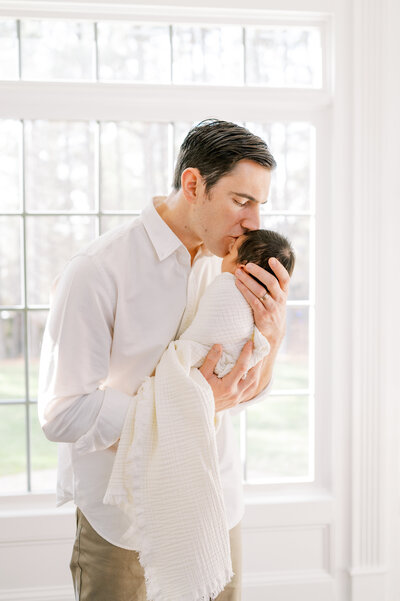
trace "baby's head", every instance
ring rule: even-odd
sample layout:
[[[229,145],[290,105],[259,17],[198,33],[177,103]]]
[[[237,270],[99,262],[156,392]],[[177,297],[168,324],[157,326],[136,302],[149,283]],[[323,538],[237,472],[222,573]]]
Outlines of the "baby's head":
[[[295,262],[295,255],[292,247],[289,241],[282,235],[274,231],[261,229],[250,231],[237,238],[229,253],[224,257],[222,262],[221,271],[234,273],[236,268],[249,262],[253,263],[258,265],[275,276],[267,261],[272,257],[276,257],[291,276],[293,271]],[[254,278],[264,287],[266,285]]]

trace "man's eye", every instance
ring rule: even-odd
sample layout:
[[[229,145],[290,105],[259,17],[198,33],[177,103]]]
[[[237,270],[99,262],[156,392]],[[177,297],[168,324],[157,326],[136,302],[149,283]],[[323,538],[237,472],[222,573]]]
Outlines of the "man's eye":
[[[235,199],[233,199],[236,204],[240,206],[244,206],[249,202],[247,201],[241,202]]]

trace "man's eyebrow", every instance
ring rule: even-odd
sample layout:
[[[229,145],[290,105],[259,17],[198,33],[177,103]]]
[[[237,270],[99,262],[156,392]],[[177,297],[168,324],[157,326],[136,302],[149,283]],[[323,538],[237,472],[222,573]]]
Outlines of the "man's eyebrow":
[[[230,194],[235,195],[240,197],[245,198],[253,202],[260,204],[266,204],[267,202],[267,200],[263,202],[260,202],[256,199],[250,195],[245,193],[242,193],[231,191]]]

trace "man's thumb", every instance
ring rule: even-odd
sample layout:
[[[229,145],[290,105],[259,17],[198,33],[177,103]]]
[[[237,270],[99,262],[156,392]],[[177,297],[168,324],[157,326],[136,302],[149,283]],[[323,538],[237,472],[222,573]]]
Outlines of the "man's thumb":
[[[222,353],[222,346],[216,343],[210,350],[207,355],[202,366],[201,366],[200,370],[203,376],[207,379],[212,375]]]

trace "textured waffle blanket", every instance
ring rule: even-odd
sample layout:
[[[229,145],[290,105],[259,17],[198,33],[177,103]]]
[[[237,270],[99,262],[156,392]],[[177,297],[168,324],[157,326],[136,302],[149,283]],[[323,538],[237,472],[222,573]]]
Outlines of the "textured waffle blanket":
[[[224,273],[217,276],[201,298],[197,312],[192,322],[178,340],[170,343],[157,366],[155,375],[146,379],[137,393],[126,417],[104,502],[117,505],[130,516],[140,562],[144,569],[148,600],[153,601],[209,601],[220,593],[233,576],[230,554],[229,534],[219,473],[216,437],[220,412],[215,417],[215,406],[212,390],[198,369],[214,342],[222,344],[224,351],[215,371],[220,378],[231,370],[247,340],[254,339],[252,366],[269,353],[269,343],[255,326],[251,309],[237,288],[232,274]]]

